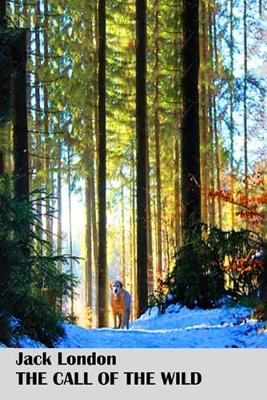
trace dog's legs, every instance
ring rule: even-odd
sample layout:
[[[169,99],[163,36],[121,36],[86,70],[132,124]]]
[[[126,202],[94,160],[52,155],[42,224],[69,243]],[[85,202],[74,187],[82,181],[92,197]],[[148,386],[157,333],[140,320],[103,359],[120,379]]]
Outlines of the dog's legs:
[[[130,310],[127,310],[126,313],[126,326],[128,330],[129,328],[129,324],[130,314]]]
[[[123,313],[122,320],[122,327],[124,330],[125,326],[128,330],[129,328],[129,315],[127,310]]]
[[[117,327],[117,316],[114,312],[113,314],[114,328],[115,330]]]
[[[121,328],[124,329],[125,325],[125,313],[124,311],[121,317]]]

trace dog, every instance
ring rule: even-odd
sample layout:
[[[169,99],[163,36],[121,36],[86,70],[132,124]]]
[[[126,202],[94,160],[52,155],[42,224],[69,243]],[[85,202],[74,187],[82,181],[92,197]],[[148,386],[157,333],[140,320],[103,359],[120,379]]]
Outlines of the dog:
[[[129,292],[124,289],[121,281],[117,280],[111,282],[110,286],[111,290],[111,303],[114,322],[114,329],[118,328],[124,329],[125,327],[129,330],[129,323],[131,308],[131,296]],[[117,317],[119,322],[117,327]]]

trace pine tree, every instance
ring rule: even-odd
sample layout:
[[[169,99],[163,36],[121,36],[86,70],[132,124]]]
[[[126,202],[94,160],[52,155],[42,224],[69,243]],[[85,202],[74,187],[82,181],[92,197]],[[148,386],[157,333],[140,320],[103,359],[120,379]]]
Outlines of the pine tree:
[[[99,217],[98,240],[99,245],[98,250],[98,327],[108,326],[107,315],[107,269],[106,246],[106,103],[106,88],[105,84],[106,68],[105,43],[106,43],[106,4],[105,0],[99,0],[98,9],[99,42],[98,45],[98,94],[99,98],[98,105],[98,119],[99,135],[98,154],[99,160],[98,183]]]
[[[148,297],[147,272],[147,199],[146,191],[147,189],[147,123],[146,77],[146,0],[136,0],[136,88],[136,128],[137,164],[136,168],[137,182],[137,285],[138,307],[138,316],[147,308]]]
[[[245,181],[244,193],[247,200],[248,198],[248,118],[247,111],[248,93],[247,95],[248,87],[248,55],[247,32],[247,2],[248,1],[244,0],[243,5],[243,15],[244,31],[243,35],[244,45],[244,50],[243,54],[244,60],[244,69],[243,104],[243,110],[244,132],[244,183]],[[246,218],[246,226],[248,225],[248,221]]]
[[[183,111],[181,149],[182,187],[182,226],[184,234],[191,228],[199,224],[201,216],[200,183],[200,150],[199,145],[200,141],[199,136],[199,102],[198,85],[199,63],[199,1],[184,0],[183,5],[182,21],[183,37],[183,45],[182,58],[183,66],[182,89]]]
[[[17,197],[22,197],[27,200],[29,197],[29,171],[28,148],[28,138],[27,115],[26,74],[27,52],[27,41],[26,30],[21,29],[17,38],[12,45],[13,63],[15,72],[14,79],[14,89],[13,93],[14,103],[14,126],[13,135],[14,157],[14,174],[16,178],[14,185],[15,193]]]
[[[156,0],[154,7],[154,33],[155,37],[154,42],[154,55],[155,59],[154,66],[154,117],[155,142],[156,162],[156,188],[157,228],[157,274],[160,279],[162,276],[162,216],[161,211],[162,205],[161,170],[160,147],[160,131],[159,108],[159,43],[159,4],[158,0]]]

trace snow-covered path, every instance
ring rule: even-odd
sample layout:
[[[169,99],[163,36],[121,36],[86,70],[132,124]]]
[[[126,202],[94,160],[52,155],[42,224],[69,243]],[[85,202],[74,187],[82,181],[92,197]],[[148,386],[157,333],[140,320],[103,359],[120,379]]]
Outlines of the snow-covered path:
[[[210,310],[191,310],[177,306],[170,306],[164,315],[159,316],[156,309],[152,309],[150,313],[146,313],[139,319],[131,324],[129,330],[116,330],[107,328],[90,330],[70,324],[65,324],[66,332],[65,337],[58,342],[57,347],[86,348],[242,348],[246,347],[253,348],[267,348],[267,332],[261,329],[262,325],[253,320],[248,320],[252,310],[242,307],[229,308],[225,306],[221,308]]]

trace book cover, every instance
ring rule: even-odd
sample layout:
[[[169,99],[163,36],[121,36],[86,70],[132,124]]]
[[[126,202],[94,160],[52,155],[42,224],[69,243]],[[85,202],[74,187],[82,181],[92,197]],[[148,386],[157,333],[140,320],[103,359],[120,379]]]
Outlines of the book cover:
[[[150,0],[123,1],[117,0],[0,0],[0,341],[1,389],[5,399],[70,398],[87,399],[130,398],[211,399],[234,400],[249,398],[264,400],[267,394],[265,383],[267,346],[267,279],[264,223],[266,200],[266,153],[264,143],[266,117],[266,6],[259,0]]]

